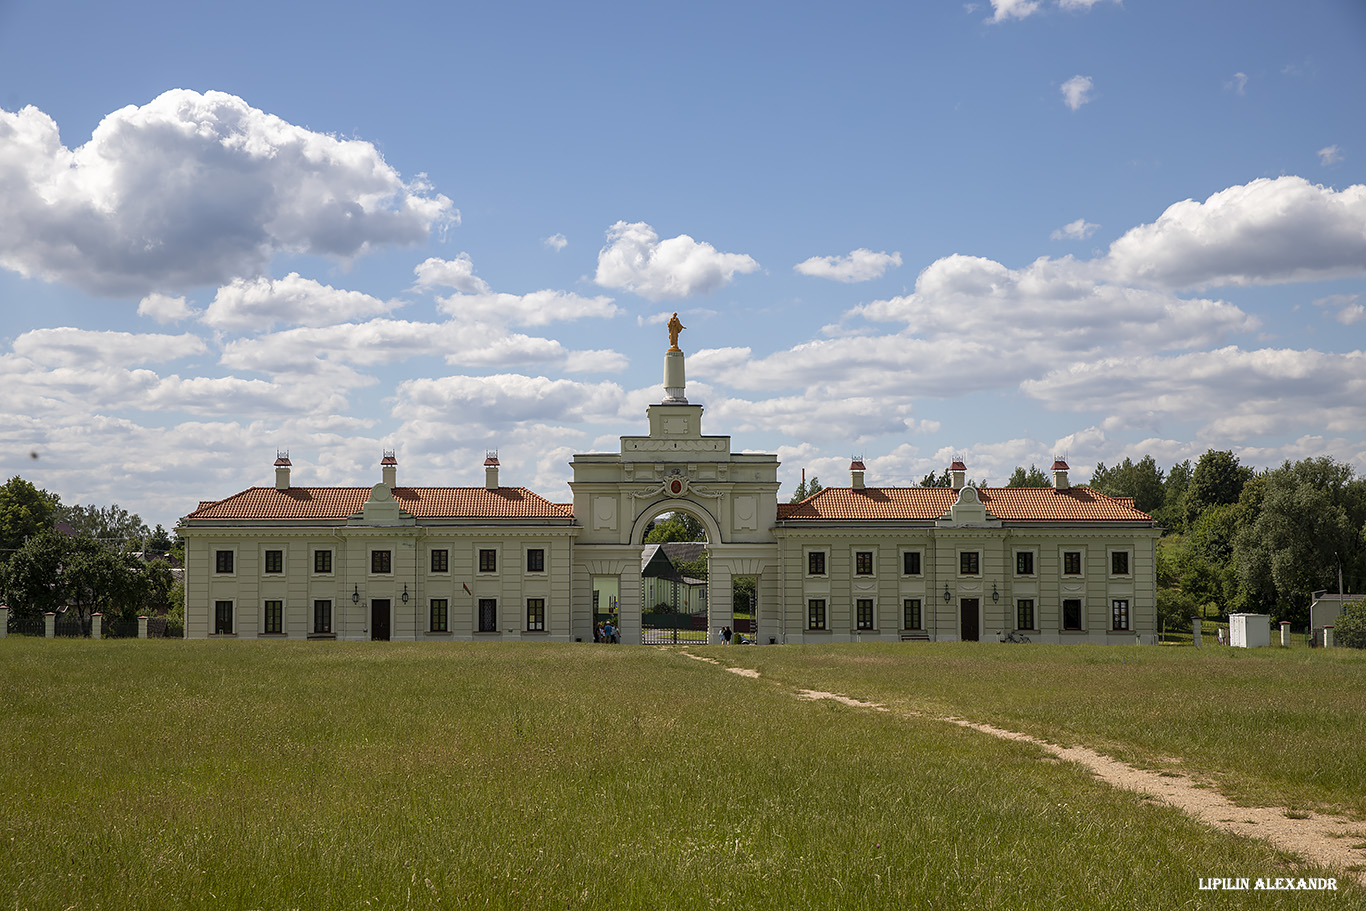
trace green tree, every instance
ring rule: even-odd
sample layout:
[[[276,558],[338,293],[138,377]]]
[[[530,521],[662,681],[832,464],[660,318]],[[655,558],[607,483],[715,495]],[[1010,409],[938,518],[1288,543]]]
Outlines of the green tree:
[[[1184,496],[1184,517],[1188,527],[1207,507],[1214,505],[1237,503],[1243,487],[1253,474],[1252,470],[1240,465],[1236,456],[1230,451],[1209,450],[1199,458],[1191,477]]]
[[[116,504],[105,507],[93,506],[83,506],[78,504],[73,506],[59,506],[56,511],[56,519],[69,525],[77,536],[89,537],[116,547],[130,546],[134,549],[142,549],[144,541],[151,533],[138,515],[129,512]]]
[[[946,469],[941,474],[937,475],[932,472],[923,477],[919,483],[919,486],[928,488],[939,487],[949,488],[953,486],[950,470]]]
[[[91,614],[97,610],[104,612],[110,624],[127,623],[141,611],[150,611],[156,598],[169,607],[168,593],[173,581],[168,567],[150,568],[126,551],[115,551],[92,538],[71,536],[49,530],[30,538],[5,568],[3,582],[6,597],[18,616],[32,617],[64,608],[74,609],[76,616],[88,625]]]
[[[1006,487],[1014,488],[1023,487],[1050,487],[1052,483],[1051,479],[1041,470],[1032,463],[1027,472],[1023,467],[1017,466],[1007,482]]]
[[[1133,498],[1135,507],[1151,515],[1164,505],[1166,497],[1164,474],[1151,455],[1145,455],[1138,463],[1134,463],[1127,457],[1113,468],[1107,468],[1103,462],[1098,463],[1090,481],[1090,486],[1097,491],[1113,496],[1127,496]]]
[[[823,488],[817,477],[813,474],[809,480],[804,479],[799,483],[792,496],[789,502],[795,503],[803,500],[820,492]]]
[[[676,512],[664,515],[647,528],[643,543],[693,542],[706,540],[705,529],[697,519],[685,512]]]
[[[0,488],[0,562],[4,562],[12,553],[22,547],[27,539],[53,527],[54,511],[59,503],[59,498],[35,487],[32,483],[16,475]]]
[[[1158,526],[1171,531],[1182,531],[1185,527],[1185,496],[1193,471],[1193,467],[1189,459],[1176,464],[1167,472],[1163,488],[1163,498],[1161,506],[1156,508],[1151,514]]]
[[[1360,649],[1366,649],[1366,600],[1358,600],[1344,605],[1343,612],[1334,623],[1334,642],[1338,645]]]

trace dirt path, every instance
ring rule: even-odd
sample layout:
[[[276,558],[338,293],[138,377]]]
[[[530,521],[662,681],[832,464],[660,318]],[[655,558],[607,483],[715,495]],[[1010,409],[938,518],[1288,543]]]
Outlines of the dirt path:
[[[1139,769],[1084,747],[1061,748],[1032,736],[958,718],[905,710],[901,714],[951,723],[996,737],[1032,744],[1054,759],[1078,763],[1110,785],[1137,792],[1180,809],[1209,826],[1238,835],[1265,839],[1278,848],[1320,864],[1346,870],[1356,867],[1355,878],[1366,884],[1366,824],[1331,815],[1294,813],[1283,807],[1245,807],[1234,804],[1208,786],[1181,775]],[[891,712],[886,706],[828,692],[800,689],[791,694],[802,700],[832,700],[855,708]],[[761,675],[755,670],[724,665],[717,660],[684,652],[689,658],[714,664],[732,673],[753,679]]]

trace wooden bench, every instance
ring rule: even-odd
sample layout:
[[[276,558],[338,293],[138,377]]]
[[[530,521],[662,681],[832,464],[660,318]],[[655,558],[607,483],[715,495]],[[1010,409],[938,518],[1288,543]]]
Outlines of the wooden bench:
[[[930,641],[930,637],[928,633],[923,631],[918,631],[914,632],[908,632],[900,634],[900,641]]]

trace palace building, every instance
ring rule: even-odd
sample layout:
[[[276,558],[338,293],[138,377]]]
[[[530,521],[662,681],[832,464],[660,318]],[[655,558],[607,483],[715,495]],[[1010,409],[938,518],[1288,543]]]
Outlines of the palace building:
[[[850,464],[850,486],[824,489],[800,503],[778,503],[777,455],[733,452],[730,437],[702,434],[703,405],[689,403],[675,317],[665,358],[663,399],[647,408],[648,433],[622,437],[618,452],[580,454],[571,459],[573,503],[554,503],[521,486],[502,486],[497,456],[487,458],[483,487],[403,486],[393,452],[383,454],[380,482],[370,487],[294,487],[288,456],[275,459],[275,484],[200,503],[179,525],[185,544],[187,638],[454,639],[592,641],[597,619],[610,610],[623,643],[641,643],[650,559],[642,559],[646,527],[664,513],[687,512],[706,529],[709,596],[700,592],[713,642],[718,628],[732,625],[731,580],[742,575],[755,578],[754,639],[761,644],[891,640],[994,640],[1018,632],[1034,641],[1130,644],[1155,642],[1156,542],[1161,530],[1131,500],[1069,485],[1067,463],[1054,462],[1051,488],[976,488],[966,484],[966,466],[953,462],[950,488],[868,486],[862,461]]]

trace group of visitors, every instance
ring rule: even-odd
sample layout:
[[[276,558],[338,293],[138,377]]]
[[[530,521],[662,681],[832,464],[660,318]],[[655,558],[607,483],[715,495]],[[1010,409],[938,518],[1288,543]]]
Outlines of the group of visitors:
[[[603,622],[599,622],[594,629],[594,643],[607,643],[620,644],[620,630],[610,620]]]
[[[731,645],[733,634],[731,628],[728,626],[724,626],[719,630],[719,634],[722,644]]]

